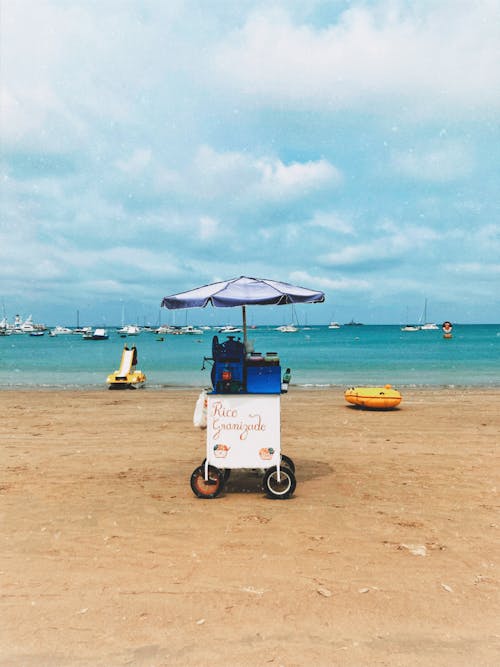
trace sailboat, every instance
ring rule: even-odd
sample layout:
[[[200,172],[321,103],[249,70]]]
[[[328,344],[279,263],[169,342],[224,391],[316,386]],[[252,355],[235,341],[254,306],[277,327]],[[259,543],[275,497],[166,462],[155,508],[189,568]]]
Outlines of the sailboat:
[[[285,325],[282,325],[276,328],[276,330],[282,332],[286,333],[290,333],[297,332],[298,328],[293,324],[289,324]]]
[[[407,324],[401,327],[401,331],[410,332],[419,331],[420,329],[420,325],[412,324]],[[406,322],[409,322],[408,313],[408,307],[407,309],[407,313]]]
[[[291,333],[298,332],[298,328],[293,322],[297,320],[295,312],[295,309],[293,303],[292,306],[292,323],[287,324],[277,327],[276,330],[285,333]]]
[[[436,323],[431,323],[427,321],[427,299],[426,297],[425,302],[423,314],[421,320],[423,322],[420,326],[421,331],[422,330],[438,330],[439,328]]]

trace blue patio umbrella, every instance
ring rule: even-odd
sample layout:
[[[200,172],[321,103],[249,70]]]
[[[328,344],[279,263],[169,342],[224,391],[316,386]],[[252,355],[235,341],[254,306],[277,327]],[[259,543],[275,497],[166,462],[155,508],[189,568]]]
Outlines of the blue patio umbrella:
[[[222,308],[242,306],[243,320],[244,340],[246,341],[246,306],[255,305],[281,305],[301,303],[319,303],[325,300],[324,293],[278,281],[242,276],[241,277],[205,285],[180,293],[169,296],[163,298],[161,305],[169,309],[181,309],[195,307],[205,307],[209,304]]]

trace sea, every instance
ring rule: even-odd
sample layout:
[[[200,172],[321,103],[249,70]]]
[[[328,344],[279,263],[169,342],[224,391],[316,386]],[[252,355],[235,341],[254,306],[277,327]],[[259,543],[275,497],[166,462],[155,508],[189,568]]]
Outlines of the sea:
[[[405,332],[397,325],[379,325],[343,326],[339,329],[330,329],[326,326],[304,326],[294,333],[282,333],[271,327],[264,326],[250,329],[248,335],[257,353],[277,352],[283,369],[290,368],[292,373],[291,386],[320,387],[381,386],[389,383],[394,387],[500,387],[500,325],[463,325],[455,324],[452,339],[444,339],[441,330]],[[138,353],[138,367],[147,375],[145,389],[209,387],[211,364],[212,340],[215,333],[222,342],[226,337],[213,330],[193,335],[161,335],[146,331],[124,338],[115,330],[108,327],[109,340],[85,340],[78,334],[34,337],[24,333],[0,337],[0,389],[74,389],[107,388],[106,377],[120,366],[122,347],[136,345]]]

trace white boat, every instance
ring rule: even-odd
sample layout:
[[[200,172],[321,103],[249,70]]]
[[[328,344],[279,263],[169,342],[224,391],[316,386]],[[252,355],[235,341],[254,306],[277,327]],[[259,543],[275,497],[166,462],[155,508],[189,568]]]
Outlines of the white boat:
[[[330,322],[328,326],[329,329],[338,329],[342,326],[339,323],[335,322]]]
[[[4,317],[0,322],[0,335],[3,336],[11,335],[12,331],[8,324],[7,319]]]
[[[400,327],[401,331],[408,332],[412,332],[419,331],[420,329],[420,324],[407,324]],[[407,323],[410,319],[408,313],[408,306],[406,309],[406,321]],[[421,323],[421,318],[420,321]]]
[[[193,325],[187,325],[183,327],[182,326],[181,330],[183,334],[189,334],[193,335],[194,334],[203,334],[203,330],[199,328],[195,328]]]
[[[67,327],[59,326],[54,327],[49,333],[49,335],[53,337],[53,336],[64,335],[73,334],[73,330]]]
[[[140,327],[136,325],[125,325],[118,329],[117,332],[118,334],[132,336],[138,335],[142,332],[141,331]]]
[[[286,324],[288,325],[283,325],[276,328],[276,331],[279,331],[285,333],[292,333],[297,332],[300,330],[295,325],[291,324]]]
[[[180,335],[183,333],[181,327],[169,325],[161,325],[161,326],[154,330],[154,333],[161,335],[167,334],[172,335]]]
[[[103,328],[96,328],[95,330],[91,330],[83,335],[82,338],[85,340],[107,340],[109,337],[107,330]]]
[[[12,327],[6,326],[11,329],[11,332],[15,334],[22,334],[29,333],[37,331],[45,331],[45,325],[34,324],[32,320],[32,315],[30,315],[23,321],[19,315],[16,315],[14,323]]]
[[[219,333],[227,334],[231,334],[242,333],[242,329],[229,325],[225,325],[227,326],[220,327],[218,330]]]
[[[295,310],[294,304],[291,305],[292,313],[291,322],[287,324],[277,327],[276,330],[285,333],[294,333],[299,331],[299,327],[293,322],[298,322],[296,315]]]
[[[160,326],[154,330],[154,333],[161,335],[170,333],[170,331],[171,327],[168,325],[162,325]]]
[[[426,297],[425,301],[423,314],[421,319],[423,323],[420,325],[420,329],[423,330],[438,330],[439,328],[436,323],[433,323],[427,322],[427,299]]]

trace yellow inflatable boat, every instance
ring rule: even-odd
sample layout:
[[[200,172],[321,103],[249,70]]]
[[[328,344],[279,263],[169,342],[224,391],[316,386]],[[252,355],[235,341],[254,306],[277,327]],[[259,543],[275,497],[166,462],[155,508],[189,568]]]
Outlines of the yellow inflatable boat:
[[[344,395],[347,402],[356,406],[373,409],[389,409],[394,408],[400,404],[402,397],[399,391],[392,388],[389,383],[383,387],[353,387],[346,390]]]

